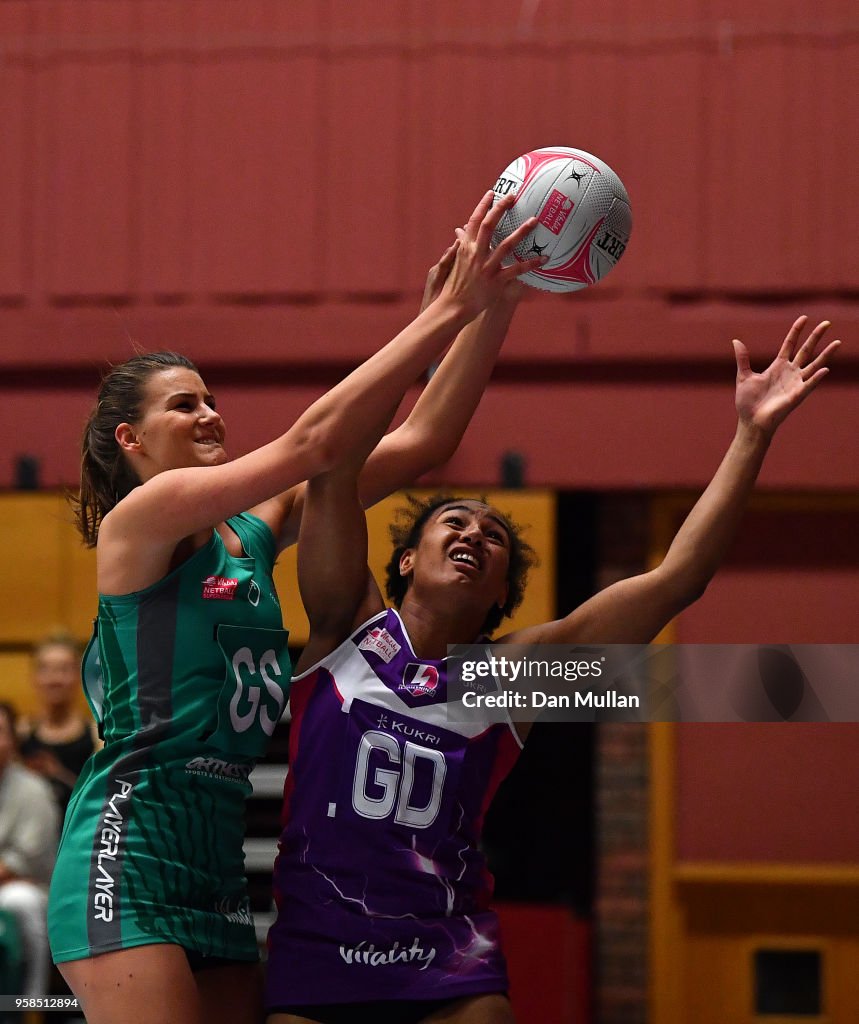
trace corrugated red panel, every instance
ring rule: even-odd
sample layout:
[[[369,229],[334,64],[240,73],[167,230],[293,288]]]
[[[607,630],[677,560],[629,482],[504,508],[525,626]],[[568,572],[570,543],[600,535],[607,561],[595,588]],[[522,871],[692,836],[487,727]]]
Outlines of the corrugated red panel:
[[[812,723],[723,725],[687,723],[677,729],[677,855],[681,860],[779,863],[854,863],[859,855],[859,834],[854,821],[859,792],[855,767],[859,743],[859,724]],[[781,604],[781,594],[761,579],[755,588],[761,601]]]
[[[80,463],[80,439],[85,421],[94,403],[97,383],[94,379],[92,388],[84,390],[68,388],[59,393],[17,388],[12,391],[0,390],[3,405],[0,409],[0,434],[4,439],[4,457],[0,464],[0,487],[8,488],[14,486],[15,461],[19,455],[35,456],[39,461],[41,485],[46,487],[72,485],[79,481]],[[62,431],[52,429],[55,424],[64,424]]]
[[[303,365],[311,365],[313,373],[339,371],[364,359],[401,331],[415,315],[417,295],[394,302],[329,302],[210,306],[144,305],[113,309],[83,304],[77,308],[49,310],[6,309],[0,318],[0,369],[53,368],[90,367],[101,360],[116,360],[131,352],[131,337],[145,348],[188,347],[209,367],[242,366],[245,374],[258,373],[262,383],[271,366],[282,365],[301,377]],[[606,376],[636,380],[663,372],[667,383],[677,383],[692,374],[730,382],[735,372],[730,340],[739,336],[750,348],[754,369],[761,369],[770,362],[795,315],[801,309],[815,322],[828,317],[835,325],[829,336],[850,339],[859,335],[859,311],[852,302],[815,298],[787,311],[780,306],[718,302],[666,303],[654,298],[593,300],[586,291],[566,298],[537,292],[525,298],[500,355],[500,363],[517,365],[522,388],[546,379]],[[847,375],[855,376],[859,355],[847,343],[837,357],[832,381],[838,383]]]
[[[590,152],[607,162],[620,177],[629,192],[633,215],[633,234],[634,258],[627,257],[598,288],[604,299],[633,285],[644,277],[644,265],[639,244],[641,233],[638,226],[640,191],[636,177],[636,154],[632,144],[628,114],[633,64],[624,48],[628,37],[627,14],[623,0],[610,0],[597,5],[561,4],[552,21],[542,23],[547,40],[552,40],[556,28],[564,42],[559,49],[550,51],[555,64],[555,97],[546,96],[556,119],[561,118],[563,143]],[[539,16],[535,22],[540,29]]]
[[[809,18],[808,6],[795,1],[784,5],[782,17],[795,30],[780,43],[785,55],[787,72],[784,82],[784,115],[779,120],[779,132],[786,159],[780,169],[783,176],[778,189],[779,214],[784,226],[783,272],[781,286],[788,289],[804,289],[827,286],[818,257],[820,191],[825,173],[825,138],[820,135],[823,110],[822,82],[818,81],[817,71],[826,60],[825,50],[821,50],[813,35],[799,35],[805,26],[814,27],[826,4],[815,5],[813,23]]]
[[[824,46],[818,49],[805,75],[814,78],[812,93],[817,99],[816,120],[818,127],[817,145],[820,156],[820,178],[814,183],[815,197],[810,213],[817,225],[818,232],[811,254],[819,271],[815,279],[827,287],[850,290],[855,294],[859,280],[859,234],[854,230],[855,212],[859,207],[859,162],[857,158],[856,127],[859,123],[859,40],[856,33],[844,31],[843,26],[855,24],[856,8],[854,0],[827,0],[823,10],[824,24],[831,27]]]
[[[315,38],[322,28],[320,3],[283,4],[273,0],[258,0],[242,4],[195,3],[193,45],[197,55],[192,72],[190,135],[195,287],[200,291],[230,296],[317,291],[320,286],[320,263],[325,250],[320,209],[326,201],[320,157],[327,129],[319,102],[321,53],[301,46],[302,39]]]
[[[191,223],[190,129],[191,125],[190,92],[193,63],[188,59],[191,42],[189,7],[168,0],[138,4],[136,11],[140,44],[136,64],[136,97],[133,141],[138,185],[134,195],[135,223],[137,227],[138,264],[137,287],[143,296],[179,296],[192,291],[192,253],[195,239]]]
[[[408,39],[409,13],[407,5],[384,5],[372,0],[354,0],[346,5],[333,0],[329,3],[325,23],[325,171],[317,185],[317,199],[323,212],[322,229],[328,242],[325,287],[332,293],[378,293],[399,291],[404,285],[405,217],[407,206],[421,200],[421,182],[405,180],[407,127],[412,116],[407,100],[405,45]]]
[[[0,286],[0,298],[21,298],[27,289],[27,260],[29,253],[29,216],[32,200],[29,188],[32,154],[30,127],[32,120],[32,75],[24,60],[29,45],[27,3],[13,2],[0,5],[0,46],[5,52],[0,58],[0,124],[4,125],[0,137]]]
[[[817,510],[754,508],[747,511],[725,564],[720,569],[713,585],[702,598],[682,613],[677,620],[677,641],[682,643],[751,644],[779,644],[787,641],[798,644],[854,644],[857,639],[856,592],[859,581],[859,548],[854,541],[859,527],[859,508],[824,507]],[[775,444],[781,447],[789,438],[778,437]],[[682,516],[676,516],[678,529]]]
[[[412,243],[410,284],[422,283],[428,267],[454,238],[454,228],[464,223],[483,194],[493,186],[502,169],[522,152],[545,144],[528,117],[523,120],[521,98],[535,95],[538,89],[529,61],[513,61],[509,51],[499,51],[497,39],[515,24],[514,4],[504,0],[490,14],[483,5],[443,0],[435,4],[415,4],[415,38],[421,48],[413,70],[409,125]]]
[[[659,0],[644,7],[640,4],[627,5],[627,54],[618,60],[624,64],[628,108],[621,113],[629,135],[629,165],[625,172],[633,204],[634,235],[619,274],[639,288],[684,291],[700,289],[707,234],[703,211],[702,182],[711,144],[705,124],[706,95],[704,90],[701,31],[705,20],[704,0]]]
[[[482,141],[485,129],[479,93],[473,88],[464,68],[475,69],[471,58],[441,50],[420,57],[415,66],[410,96],[408,186],[410,196],[407,215],[411,235],[409,249],[409,284],[413,287],[423,283],[428,268],[454,239],[454,228],[464,223],[482,193],[494,184],[494,177],[504,165],[503,159],[497,169],[486,157]]]
[[[638,383],[625,380],[532,385],[501,383],[490,385],[456,455],[434,479],[464,486],[499,485],[501,458],[508,449],[525,455],[527,485],[588,489],[652,489],[702,486],[710,479],[733,435],[735,423],[731,385]],[[827,381],[825,388],[808,401],[779,432],[761,477],[761,487],[802,491],[820,489],[853,491],[859,470],[859,456],[844,443],[846,425],[855,422],[855,387]],[[0,436],[14,438],[13,451],[32,453],[42,460],[46,486],[73,483],[78,473],[78,432],[95,397],[95,372],[91,388],[41,389],[36,382],[32,388],[0,389]],[[231,385],[207,372],[204,347],[198,344],[182,347],[200,362],[204,377],[216,394],[228,424],[228,450],[234,455],[255,448],[277,437],[325,389],[325,385]],[[0,462],[0,485],[10,484],[12,459]],[[46,409],[52,423],[69,424],[68,432],[46,431]],[[845,593],[840,594],[841,608],[853,608]],[[809,437],[830,439],[809,448]]]
[[[619,268],[597,290],[600,299],[658,293],[854,292],[859,242],[847,226],[859,195],[852,126],[859,118],[855,73],[859,52],[847,0],[822,0],[810,14],[803,0],[726,1],[715,6],[703,0],[611,0],[587,7],[558,0],[409,0],[398,5],[361,2],[252,0],[247,3],[15,0],[0,5],[0,33],[24,39],[31,21],[33,57],[0,63],[0,112],[5,126],[0,181],[6,199],[0,236],[0,298],[90,302],[121,295],[145,303],[153,298],[236,305],[309,294],[342,302],[343,294],[417,296],[428,269],[504,166],[523,151],[563,143],[591,150],[614,166],[630,190],[635,224],[632,243]],[[560,321],[574,307],[555,306]]]
[[[524,387],[506,383],[492,385],[486,393],[461,446],[445,470],[447,480],[491,486],[498,483],[501,455],[509,449],[525,454],[527,485],[593,489],[698,487],[709,481],[727,448],[735,428],[731,385],[634,383],[626,381],[544,385]],[[826,381],[826,389],[809,400],[781,430],[769,454],[760,480],[763,487],[805,490],[824,488],[852,490],[859,475],[859,452],[827,441],[808,451],[808,437],[844,438],[844,424],[854,421],[855,387]],[[797,451],[807,451],[807,457],[798,458]]]
[[[610,0],[606,3],[563,5],[557,16],[562,35],[567,41],[556,55],[558,66],[555,98],[548,97],[558,119],[558,129],[563,136],[561,143],[591,152],[607,162],[618,174],[632,194],[636,191],[634,157],[629,148],[628,95],[631,67],[622,48],[627,36],[626,14],[622,0]],[[634,200],[633,217],[637,216]]]
[[[751,6],[743,0],[729,0],[719,9],[722,20],[715,48],[707,58],[707,94],[711,97],[709,122],[710,150],[705,172],[705,188],[708,247],[707,287],[734,292],[786,290],[789,234],[786,204],[793,201],[792,170],[799,156],[791,135],[790,83],[795,57],[776,28],[791,28],[792,19],[782,0],[764,0]]]
[[[131,1],[117,0],[107,5],[94,0],[78,0],[76,4],[52,3],[41,9],[40,27],[49,55],[43,73],[47,117],[43,200],[49,213],[47,287],[52,296],[65,298],[126,295],[131,290],[130,225],[131,189],[131,59],[127,44],[133,24]],[[110,46],[98,41],[105,38],[117,41]]]

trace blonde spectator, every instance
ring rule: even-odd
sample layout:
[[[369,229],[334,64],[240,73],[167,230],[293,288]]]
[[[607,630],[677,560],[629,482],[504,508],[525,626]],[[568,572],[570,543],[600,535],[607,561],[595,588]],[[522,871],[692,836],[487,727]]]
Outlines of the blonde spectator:
[[[58,633],[45,638],[34,648],[33,683],[40,706],[39,712],[28,721],[24,722],[19,730],[21,756],[27,767],[43,776],[50,783],[60,808],[64,812],[76,780],[87,759],[100,745],[95,721],[80,705],[81,682],[80,672],[81,650],[71,635]]]

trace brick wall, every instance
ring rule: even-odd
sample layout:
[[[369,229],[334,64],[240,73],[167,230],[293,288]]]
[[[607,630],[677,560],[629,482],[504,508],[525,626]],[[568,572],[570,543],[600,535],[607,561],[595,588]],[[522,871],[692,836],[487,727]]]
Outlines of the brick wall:
[[[597,726],[596,767],[597,871],[595,914],[595,1024],[645,1024],[647,1017],[648,863],[648,726],[635,723],[604,723]],[[599,554],[598,584],[600,588],[642,571],[646,561],[648,514],[646,499],[638,496],[612,496],[601,499],[598,518]]]
[[[643,1024],[646,1020],[646,959],[648,920],[647,893],[647,727],[639,724],[608,723],[598,726],[597,765],[598,876],[597,880],[595,977],[597,1024]]]

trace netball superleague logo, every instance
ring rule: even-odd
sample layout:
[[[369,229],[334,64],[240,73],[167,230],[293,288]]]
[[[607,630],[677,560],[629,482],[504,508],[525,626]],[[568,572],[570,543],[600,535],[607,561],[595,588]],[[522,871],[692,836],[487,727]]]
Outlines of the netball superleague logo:
[[[438,669],[431,665],[409,663],[405,668],[402,682],[399,689],[407,692],[414,696],[434,696],[437,691],[439,682]]]

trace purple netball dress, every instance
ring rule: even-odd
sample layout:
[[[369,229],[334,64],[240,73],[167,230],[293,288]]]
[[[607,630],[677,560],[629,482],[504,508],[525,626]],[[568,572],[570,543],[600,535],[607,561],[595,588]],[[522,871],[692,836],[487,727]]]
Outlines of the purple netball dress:
[[[522,746],[510,723],[489,724],[481,711],[448,715],[446,662],[418,659],[396,610],[379,613],[312,669],[294,679],[291,698],[290,772],[286,781],[281,839],[273,876],[278,916],[268,936],[267,1003],[269,1007],[367,1001],[445,999],[507,990],[506,966],[499,948],[496,915],[487,907],[493,883],[478,845],[484,815],[498,785],[514,764]]]

